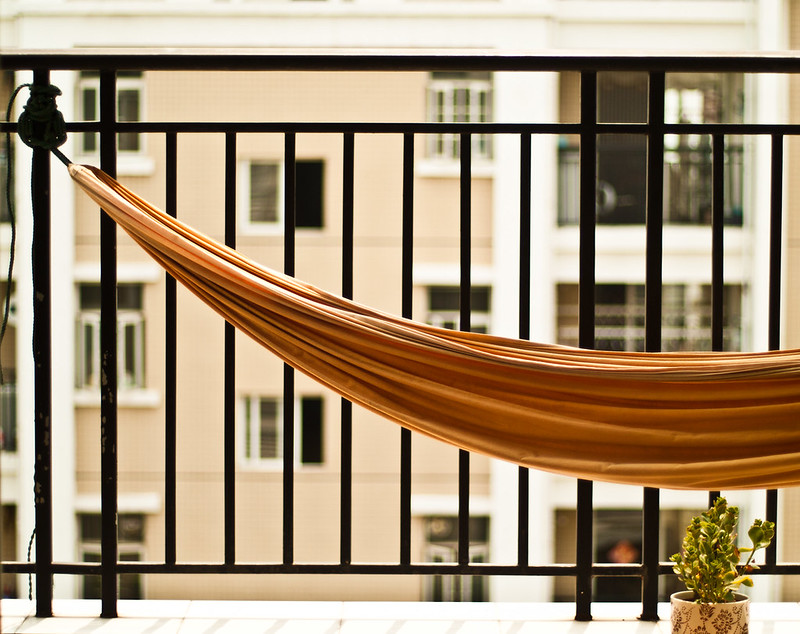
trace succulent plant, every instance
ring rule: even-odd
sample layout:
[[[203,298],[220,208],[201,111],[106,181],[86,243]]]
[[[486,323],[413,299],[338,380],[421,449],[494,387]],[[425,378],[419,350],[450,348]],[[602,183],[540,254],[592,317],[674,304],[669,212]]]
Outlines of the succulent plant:
[[[735,601],[734,594],[742,586],[753,586],[753,581],[748,574],[757,567],[752,561],[754,553],[770,544],[775,534],[774,522],[755,520],[748,532],[752,547],[737,547],[736,543],[739,507],[728,505],[725,497],[719,497],[708,511],[692,519],[686,530],[682,551],[673,555],[670,560],[675,563],[673,570],[689,591],[694,592],[695,602],[705,604]],[[750,553],[745,563],[739,568],[742,553]]]

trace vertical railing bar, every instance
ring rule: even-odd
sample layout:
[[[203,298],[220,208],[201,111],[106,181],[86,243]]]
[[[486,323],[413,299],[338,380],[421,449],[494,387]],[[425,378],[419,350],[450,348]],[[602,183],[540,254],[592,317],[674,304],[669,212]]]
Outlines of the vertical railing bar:
[[[405,133],[403,137],[403,157],[402,240],[402,317],[412,319],[413,275],[414,179],[414,133]],[[412,436],[410,430],[403,428],[401,432],[400,481],[400,565],[409,565],[411,561],[411,503],[412,481]]]
[[[40,618],[51,617],[53,612],[53,497],[52,474],[52,337],[51,252],[51,189],[50,152],[45,148],[33,147],[31,191],[33,216],[32,272],[33,294],[33,332],[32,336],[34,368],[34,442],[35,446],[34,479],[36,554],[35,568],[36,580],[36,616]],[[46,70],[36,70],[33,74],[33,81],[35,86],[49,86],[51,74]]]
[[[665,97],[665,74],[661,72],[650,72],[648,90],[647,194],[646,211],[646,270],[645,293],[645,349],[649,352],[661,351],[662,325],[663,249],[664,149]],[[659,577],[660,493],[658,489],[644,487],[643,494],[642,540],[642,620],[657,621],[658,585]]]
[[[782,241],[783,174],[783,135],[775,133],[771,138],[770,232],[769,275],[769,285],[768,346],[770,350],[776,350],[780,348],[781,275]]]
[[[777,562],[777,544],[780,537],[778,534],[781,528],[778,523],[778,490],[774,489],[770,489],[766,491],[766,497],[765,520],[775,523],[775,536],[765,552],[765,564],[769,566],[774,566]]]
[[[778,350],[781,344],[780,337],[781,286],[782,274],[781,266],[782,254],[783,183],[783,175],[784,163],[783,156],[784,136],[776,133],[771,138],[770,230],[769,283],[768,344],[769,350]],[[782,528],[777,525],[778,505],[778,490],[767,490],[766,495],[766,519],[776,523],[776,537],[765,551],[765,564],[774,565],[777,561],[777,532]]]
[[[595,301],[596,199],[597,139],[596,134],[597,112],[597,72],[583,71],[581,75],[580,169],[579,266],[579,345],[584,348],[595,348],[595,320],[594,311]],[[591,621],[593,538],[593,485],[591,481],[577,480],[576,540],[576,621]]]
[[[471,330],[471,134],[461,132],[460,139],[460,330],[467,331]],[[458,482],[458,562],[461,567],[469,564],[469,514],[470,478],[470,453],[462,449],[459,453]]]
[[[224,443],[224,560],[226,565],[233,566],[236,560],[236,484],[235,480],[236,470],[236,403],[235,371],[236,363],[235,327],[227,321],[224,326]],[[236,249],[236,169],[237,137],[235,133],[231,132],[225,134],[225,165],[224,169],[225,187],[225,217],[224,222],[225,244],[232,248]]]
[[[645,349],[653,353],[661,350],[662,299],[663,269],[663,210],[664,148],[664,108],[665,76],[664,72],[651,72],[649,77],[647,169],[646,246],[645,325]]]
[[[294,559],[294,406],[295,378],[294,369],[284,363],[283,418],[283,559],[285,565],[292,564]],[[287,132],[285,135],[284,150],[284,271],[287,275],[294,276],[295,272],[296,185],[296,133]]]
[[[176,279],[166,273],[165,284],[165,485],[165,564],[174,565],[177,560],[177,520],[176,516],[177,494],[177,322],[177,308]],[[166,133],[166,213],[172,217],[177,217],[177,133]]]
[[[116,225],[112,219],[104,213],[101,217],[100,227],[101,251],[101,359],[101,410],[100,414],[101,454],[101,523],[102,527],[101,548],[101,616],[110,618],[117,617],[117,576],[116,572],[118,555],[117,512],[118,485],[117,424],[117,281],[116,268],[117,250]],[[116,119],[116,72],[112,71],[100,71],[100,153],[101,169],[112,176],[116,176],[117,141],[113,126]]]
[[[530,134],[522,134],[520,140],[520,242],[519,265],[519,316],[518,333],[520,339],[530,339],[531,304],[531,154],[532,150]],[[530,516],[529,503],[530,483],[529,470],[523,466],[518,468],[518,533],[517,566],[527,566],[529,558],[529,526]]]
[[[341,401],[341,466],[340,489],[340,561],[343,566],[352,562],[352,403],[344,398]],[[347,299],[353,299],[354,234],[354,134],[346,133],[343,137],[343,196],[342,255],[342,296]]]
[[[712,301],[711,324],[711,346],[713,351],[722,351],[724,346],[723,313],[724,289],[724,150],[725,139],[723,134],[713,134],[712,139]]]

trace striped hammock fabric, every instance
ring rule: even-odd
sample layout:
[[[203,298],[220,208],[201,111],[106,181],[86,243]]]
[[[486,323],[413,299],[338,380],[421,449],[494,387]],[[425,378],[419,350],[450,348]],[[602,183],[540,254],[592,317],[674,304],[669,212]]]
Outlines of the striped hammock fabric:
[[[224,318],[292,366],[359,405],[405,427],[456,446],[532,468],[593,480],[666,488],[710,490],[800,486],[800,350],[759,353],[617,353],[586,350],[441,329],[392,316],[346,300],[259,265],[158,210],[94,167],[72,165],[68,167],[75,182],[166,270]]]

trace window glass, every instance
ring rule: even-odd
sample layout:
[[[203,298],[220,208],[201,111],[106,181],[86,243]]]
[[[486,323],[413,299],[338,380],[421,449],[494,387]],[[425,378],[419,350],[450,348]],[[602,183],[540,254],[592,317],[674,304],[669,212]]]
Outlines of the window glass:
[[[620,225],[645,224],[647,211],[647,138],[641,134],[600,134],[597,139],[596,211],[598,224]],[[666,134],[664,139],[663,208],[665,224],[709,225],[711,221],[712,195],[712,151],[710,134]],[[664,98],[664,120],[668,124],[739,123],[743,120],[743,78],[742,74],[668,73]],[[623,72],[600,72],[598,76],[597,117],[602,123],[646,123],[648,116],[648,77],[646,73]],[[723,217],[725,225],[742,226],[744,213],[744,142],[741,135],[729,134],[725,136],[723,172]],[[559,196],[558,222],[562,225],[579,223],[579,147],[575,138],[564,137],[559,148],[558,192]]]
[[[272,225],[279,228],[283,220],[285,201],[283,190],[284,166],[274,161],[252,161],[243,168],[247,170],[241,183],[247,187],[242,193],[241,200],[247,205],[242,216],[249,227],[267,226]],[[295,161],[295,226],[299,228],[321,228],[324,223],[324,161],[303,159]]]
[[[120,513],[118,519],[119,561],[141,561],[144,549],[145,531],[145,516],[140,513]],[[78,523],[81,558],[83,562],[96,563],[101,561],[100,543],[102,536],[102,516],[98,513],[79,513]],[[120,599],[143,599],[143,590],[142,575],[133,573],[125,573],[118,576],[118,594]],[[83,599],[101,599],[101,578],[97,575],[85,575],[82,579]]]
[[[490,73],[448,72],[434,72],[428,87],[428,121],[438,123],[476,123],[492,121],[492,90]],[[428,138],[427,150],[429,157],[456,160],[460,155],[461,135],[456,133],[431,134]],[[473,157],[479,159],[490,159],[492,153],[491,136],[483,134],[472,134],[470,138]]]
[[[279,166],[275,163],[259,163],[255,162],[250,164],[250,221],[260,223],[273,223],[279,221]]]
[[[283,437],[284,411],[282,399],[278,397],[257,397],[249,396],[242,399],[242,457],[245,463],[254,466],[260,463],[268,464],[282,459],[284,442]],[[323,399],[319,396],[302,396],[295,404],[294,410],[296,418],[295,427],[295,440],[296,459],[301,464],[321,464],[324,459]]]
[[[121,122],[137,122],[143,119],[142,111],[144,82],[142,72],[122,71],[117,74],[117,120]],[[100,112],[99,79],[99,74],[95,72],[81,72],[78,92],[79,96],[78,110],[83,121],[98,121]],[[125,153],[137,153],[142,151],[142,136],[134,132],[120,132],[117,137],[118,151]],[[90,154],[99,151],[98,134],[93,132],[82,133],[81,149],[83,153]]]
[[[301,401],[302,431],[301,441],[301,463],[306,464],[323,464],[323,438],[322,434],[323,402],[322,397],[303,397]]]
[[[13,147],[13,140],[9,147],[8,143],[11,137],[5,134],[0,134],[0,174],[3,174],[0,178],[0,222],[5,223],[10,222],[11,218],[10,208],[8,207],[7,192],[14,192],[14,170],[8,171],[9,156]]]
[[[269,399],[260,399],[258,404],[259,410],[259,415],[258,419],[259,429],[258,435],[259,443],[259,458],[264,459],[272,459],[280,457],[281,453],[280,449],[279,418],[280,411],[277,400]]]
[[[428,314],[425,322],[435,326],[456,330],[460,330],[460,290],[458,286],[430,286],[428,290]],[[475,332],[489,332],[491,291],[489,286],[479,286],[471,288],[471,296],[470,331]]]
[[[303,160],[296,162],[296,226],[311,228],[323,226],[323,199],[324,169],[322,160]]]
[[[488,584],[483,576],[432,575],[425,579],[425,600],[444,602],[480,602],[489,600]],[[434,563],[458,563],[458,518],[453,516],[432,516],[425,518],[425,532],[424,561]],[[489,561],[489,517],[469,517],[469,562],[474,563],[483,563]]]
[[[595,290],[595,348],[603,350],[628,351],[644,351],[645,325],[645,286],[640,284],[597,284]],[[711,286],[707,284],[679,285],[666,284],[662,286],[661,345],[663,351],[702,351],[711,349]],[[578,284],[560,284],[557,289],[558,305],[558,342],[565,345],[578,346]],[[723,348],[727,351],[741,350],[742,296],[742,285],[731,284],[723,287]]]
[[[143,288],[142,284],[120,284],[117,288],[117,371],[119,388],[126,389],[144,387],[144,333]],[[76,387],[84,389],[100,387],[100,322],[101,294],[100,285],[95,283],[86,283],[79,286],[79,308],[76,331]]]

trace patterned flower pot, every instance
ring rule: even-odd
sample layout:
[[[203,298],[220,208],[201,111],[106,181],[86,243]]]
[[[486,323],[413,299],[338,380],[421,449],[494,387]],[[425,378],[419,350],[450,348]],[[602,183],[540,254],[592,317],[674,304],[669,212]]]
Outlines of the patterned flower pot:
[[[673,634],[747,634],[749,623],[749,598],[741,594],[735,594],[736,601],[727,603],[709,604],[699,604],[693,602],[693,594],[690,590],[676,593],[671,596],[671,622]]]

